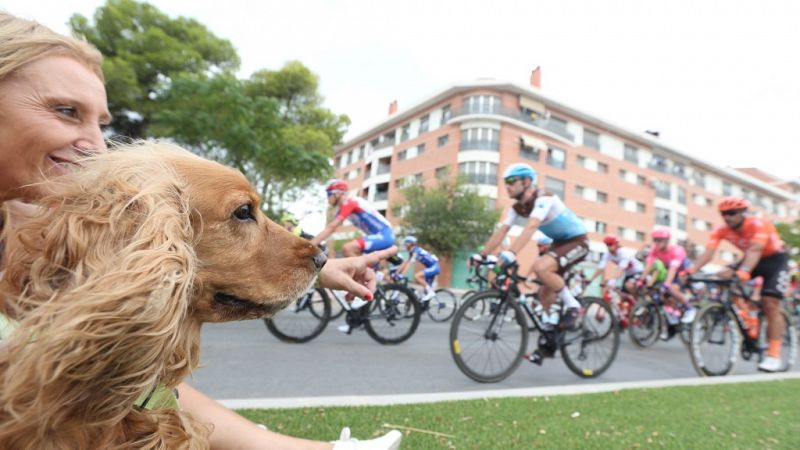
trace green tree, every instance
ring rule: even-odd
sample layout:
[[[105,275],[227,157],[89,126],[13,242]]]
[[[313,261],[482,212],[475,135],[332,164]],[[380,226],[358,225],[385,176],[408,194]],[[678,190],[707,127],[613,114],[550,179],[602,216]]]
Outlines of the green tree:
[[[239,58],[229,40],[218,38],[203,25],[192,19],[180,17],[172,19],[150,4],[137,2],[133,0],[109,0],[95,11],[93,24],[84,16],[77,14],[70,18],[69,24],[73,32],[80,34],[99,49],[104,56],[103,71],[107,81],[109,108],[114,117],[112,128],[119,134],[136,138],[149,137],[148,127],[155,112],[159,110],[158,102],[170,86],[173,79],[181,74],[215,73],[236,70],[239,65]]]
[[[790,223],[782,223],[776,224],[777,230],[788,249],[790,258],[799,263],[800,263],[800,219],[798,219]]]
[[[428,246],[437,254],[449,257],[456,251],[468,248],[474,248],[486,241],[491,233],[499,217],[499,212],[489,207],[488,200],[461,179],[453,180],[448,177],[440,177],[436,187],[426,188],[421,185],[413,185],[401,190],[406,200],[392,207],[393,214],[399,217],[406,228],[415,235],[423,246]]]

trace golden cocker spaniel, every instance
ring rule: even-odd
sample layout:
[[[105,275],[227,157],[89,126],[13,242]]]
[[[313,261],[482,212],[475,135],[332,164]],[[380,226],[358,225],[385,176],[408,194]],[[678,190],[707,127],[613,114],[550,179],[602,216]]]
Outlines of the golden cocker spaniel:
[[[12,335],[0,343],[0,449],[140,449],[207,448],[208,427],[178,409],[145,409],[134,404],[158,386],[172,389],[197,366],[201,323],[268,317],[305,292],[326,260],[316,247],[271,222],[260,212],[258,196],[241,173],[166,143],[148,142],[127,146],[83,161],[80,171],[43,182],[42,214],[13,230],[6,230],[7,248],[5,270],[0,279],[0,311],[18,323]]]

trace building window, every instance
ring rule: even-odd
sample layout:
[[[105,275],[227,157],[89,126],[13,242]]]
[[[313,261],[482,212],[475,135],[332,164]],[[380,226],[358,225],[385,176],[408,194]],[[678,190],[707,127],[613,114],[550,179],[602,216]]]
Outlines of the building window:
[[[577,155],[576,160],[578,165],[582,167],[585,167],[586,165],[586,159],[585,157],[581,155]]]
[[[671,200],[671,187],[670,183],[665,181],[659,180],[655,180],[656,197],[664,199]]]
[[[731,184],[727,182],[723,182],[722,188],[722,192],[724,196],[729,196],[733,195],[732,193],[733,189]]]
[[[685,214],[679,213],[677,215],[677,227],[679,230],[686,231],[686,225],[687,217]]]
[[[425,144],[421,144],[417,146],[417,157],[425,152]]]
[[[565,185],[564,181],[554,178],[550,177],[546,177],[544,185],[544,190],[553,194],[559,197],[563,201],[565,197]]]
[[[598,191],[597,190],[596,197],[596,201],[600,203],[607,203],[608,198],[608,194],[604,192]]]
[[[422,134],[428,131],[429,129],[429,121],[430,117],[427,114],[421,117],[420,116],[420,121],[418,130],[418,134]]]
[[[638,202],[636,204],[636,211],[639,213],[643,213],[646,211],[646,207],[644,203]]]
[[[544,128],[571,141],[574,139],[573,135],[567,130],[567,121],[563,119],[553,116],[551,116],[544,124]]]
[[[636,180],[636,184],[640,185],[644,185],[646,182],[646,181],[645,177],[641,175],[637,175]]]
[[[654,154],[651,159],[649,163],[649,168],[664,173],[668,173],[668,164],[667,160],[663,157],[659,155]]]
[[[484,95],[479,95],[477,96],[471,96],[464,99],[465,114],[500,114],[500,96]]]
[[[705,188],[706,184],[705,183],[705,175],[701,172],[695,170],[692,177],[693,179],[694,185],[698,187]]]
[[[441,125],[445,125],[447,122],[452,116],[452,112],[450,104],[443,106],[441,114]]]
[[[686,170],[683,164],[677,163],[673,163],[672,170],[673,175],[678,176],[678,177],[683,179],[687,179]]]
[[[566,155],[564,150],[554,147],[549,147],[548,149],[547,164],[554,167],[561,169],[565,169],[566,163]]]
[[[639,161],[638,149],[636,147],[626,144],[624,146],[624,159],[629,162],[631,162],[638,165]]]
[[[685,188],[678,186],[677,191],[677,199],[678,203],[686,205],[686,200],[687,192]]]
[[[482,184],[496,186],[497,184],[497,164],[488,162],[472,161],[472,162],[459,163],[459,174],[466,177],[468,183],[475,184]]]
[[[606,233],[607,228],[607,224],[605,222],[597,221],[595,223],[595,232],[600,233]]]
[[[449,172],[449,166],[444,166],[437,168],[435,171],[435,177],[438,178],[444,178],[448,176]]]
[[[359,155],[358,159],[360,160],[364,159],[366,152],[366,144],[364,144],[360,147],[359,151]]]
[[[599,150],[600,149],[599,138],[599,134],[591,130],[585,128],[583,135],[583,145],[587,147]]]
[[[622,197],[619,197],[618,200],[618,206],[623,209],[627,209],[626,206],[626,199]]]
[[[334,167],[339,168],[343,167],[342,166],[341,163],[342,159],[341,155],[339,156],[337,156],[334,160]]]
[[[597,172],[602,173],[608,173],[609,166],[605,163],[599,162],[597,164]]]
[[[540,160],[539,159],[539,153],[540,153],[538,148],[529,147],[522,145],[520,149],[520,158],[536,161]]]
[[[470,128],[462,130],[460,148],[461,151],[470,150],[484,150],[499,151],[499,135],[498,130],[490,128]]]
[[[575,188],[575,192],[577,196],[583,198],[585,193],[585,189],[584,187],[580,185],[576,185]]]
[[[667,226],[667,227],[671,226],[671,214],[669,210],[661,208],[656,208],[656,214],[655,221],[657,225]]]
[[[449,141],[449,134],[445,134],[447,135],[439,136],[437,140],[437,145],[438,147],[442,147],[446,145]]]
[[[407,149],[398,153],[397,156],[398,161],[402,161],[407,159],[408,157],[408,149]]]
[[[411,124],[407,124],[402,127],[401,131],[400,142],[401,142],[405,141],[409,139],[410,125]]]
[[[644,242],[645,240],[645,233],[641,231],[636,231],[636,240],[640,242]]]

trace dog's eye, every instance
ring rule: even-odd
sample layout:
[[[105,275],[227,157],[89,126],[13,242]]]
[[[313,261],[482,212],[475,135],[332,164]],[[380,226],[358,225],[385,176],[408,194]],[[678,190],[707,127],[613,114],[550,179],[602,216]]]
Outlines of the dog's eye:
[[[240,221],[244,221],[255,220],[253,213],[251,204],[240,205],[234,212],[233,217]]]

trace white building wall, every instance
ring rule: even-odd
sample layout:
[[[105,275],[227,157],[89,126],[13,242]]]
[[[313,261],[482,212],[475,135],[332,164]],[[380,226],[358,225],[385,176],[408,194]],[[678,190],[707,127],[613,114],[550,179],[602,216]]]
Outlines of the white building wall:
[[[583,142],[583,128],[580,124],[573,122],[568,121],[566,126],[567,130],[575,137],[573,143],[579,143]]]
[[[602,134],[599,136],[600,148],[601,152],[617,159],[623,159],[624,155],[624,143],[620,140],[608,135]]]

